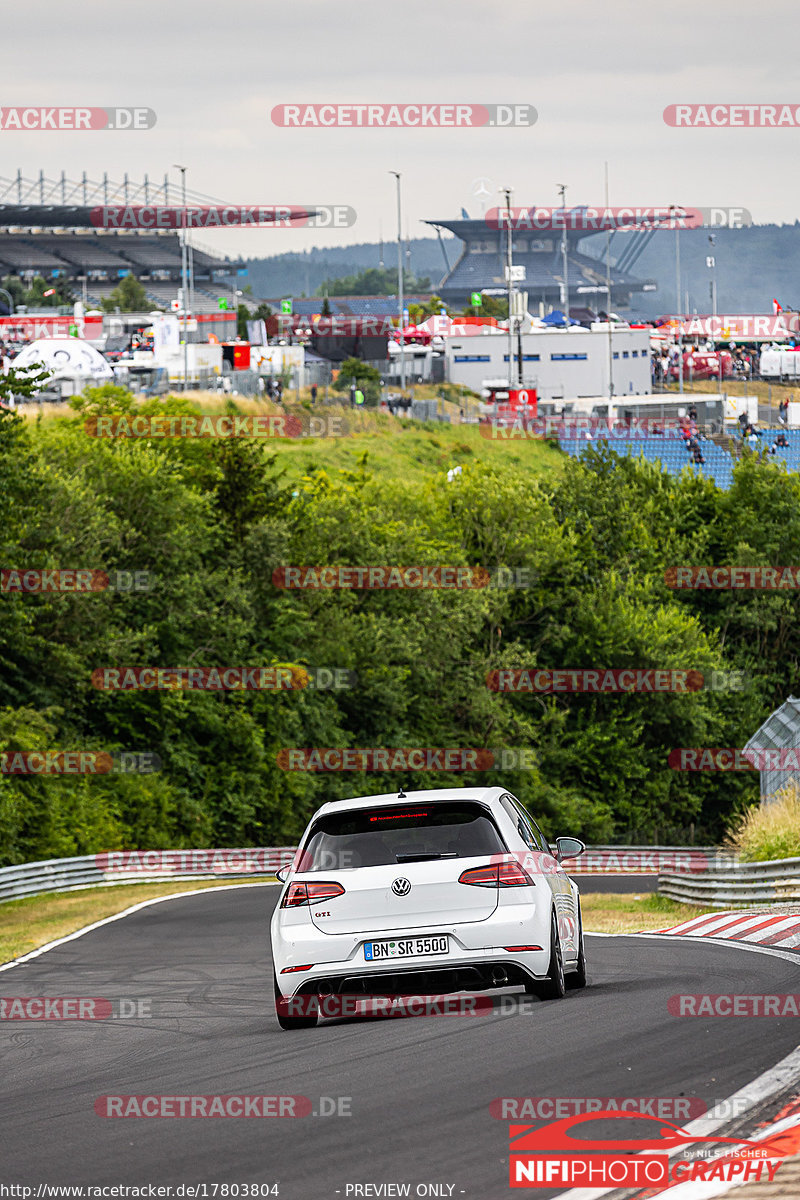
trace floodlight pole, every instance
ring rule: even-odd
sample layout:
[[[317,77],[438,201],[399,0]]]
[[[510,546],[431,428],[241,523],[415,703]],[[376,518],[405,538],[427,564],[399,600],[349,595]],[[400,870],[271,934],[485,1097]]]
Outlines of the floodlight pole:
[[[569,307],[568,260],[568,254],[566,230],[566,185],[558,185],[558,190],[560,194],[564,213],[564,225],[562,231],[561,247],[562,257],[563,287],[563,293],[564,315],[566,319],[566,323],[568,330],[570,326]]]
[[[398,249],[397,253],[398,267],[398,287],[399,321],[401,385],[401,391],[405,391],[406,380],[405,365],[404,316],[403,258],[402,249],[402,220],[401,197],[401,173],[390,171],[389,173],[395,177],[396,181],[397,205],[397,233]]]
[[[505,188],[503,192],[506,204],[507,234],[506,257],[507,290],[508,300],[508,383],[509,393],[513,385],[513,337],[512,320],[513,286],[512,278],[513,272],[512,226],[511,205],[511,189]]]
[[[683,352],[681,330],[682,321],[681,312],[680,281],[680,242],[679,238],[680,230],[678,210],[678,206],[671,206],[671,211],[675,214],[676,224],[676,314],[678,325],[676,336],[678,345],[679,390],[682,395],[684,389]]]
[[[608,355],[608,395],[609,399],[608,418],[611,423],[611,410],[614,392],[613,377],[613,342],[611,320],[612,297],[611,292],[610,237],[610,229],[607,222],[606,235],[606,273],[607,309]],[[605,161],[605,206],[607,214],[609,210],[609,183],[608,162]]]
[[[180,170],[182,181],[182,208],[181,227],[182,231],[181,244],[181,260],[183,307],[184,374],[184,393],[188,388],[188,339],[187,318],[188,296],[187,263],[187,255],[186,202],[186,167],[178,164],[172,164],[176,169]]]

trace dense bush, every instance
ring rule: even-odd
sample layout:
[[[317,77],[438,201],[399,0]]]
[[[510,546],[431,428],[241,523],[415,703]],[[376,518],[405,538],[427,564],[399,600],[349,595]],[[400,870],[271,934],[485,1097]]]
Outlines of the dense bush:
[[[728,841],[738,852],[743,861],[769,861],[800,856],[800,791],[796,785],[791,785],[775,794],[768,805],[751,807],[733,822]]]

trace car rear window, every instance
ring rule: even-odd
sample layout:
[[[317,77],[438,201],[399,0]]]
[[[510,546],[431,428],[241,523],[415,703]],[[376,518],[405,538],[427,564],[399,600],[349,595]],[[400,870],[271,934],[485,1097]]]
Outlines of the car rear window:
[[[444,858],[460,859],[506,852],[506,848],[488,810],[478,804],[466,801],[454,803],[412,804],[407,806],[376,807],[325,815],[315,823],[303,849],[297,870],[307,872],[353,869],[358,867],[391,865]]]

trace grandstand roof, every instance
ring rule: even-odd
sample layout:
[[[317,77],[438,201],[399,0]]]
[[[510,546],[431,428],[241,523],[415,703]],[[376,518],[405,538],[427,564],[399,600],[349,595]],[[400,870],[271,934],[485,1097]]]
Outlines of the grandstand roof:
[[[484,219],[460,219],[456,220],[427,220],[428,224],[448,229],[464,242],[461,256],[439,285],[437,291],[446,299],[464,298],[473,291],[506,289],[506,233],[493,227]],[[525,279],[517,286],[537,298],[553,299],[560,296],[563,271],[560,230],[512,230],[513,265],[525,268]],[[582,238],[592,236],[591,232],[566,230],[570,299],[607,295],[606,263],[576,249]],[[656,289],[655,281],[637,278],[613,263],[610,268],[611,304],[627,304],[632,293]],[[637,235],[627,234],[629,239]]]

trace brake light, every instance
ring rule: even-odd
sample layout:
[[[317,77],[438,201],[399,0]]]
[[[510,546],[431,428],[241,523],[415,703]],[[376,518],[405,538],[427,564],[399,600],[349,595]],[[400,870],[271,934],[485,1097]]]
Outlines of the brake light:
[[[296,882],[290,884],[281,902],[280,908],[294,908],[313,903],[317,903],[330,900],[344,893],[345,889],[338,883],[328,881],[324,882]]]
[[[473,886],[494,887],[530,886],[535,884],[535,880],[515,861],[511,860],[466,870],[459,876],[459,882]]]

